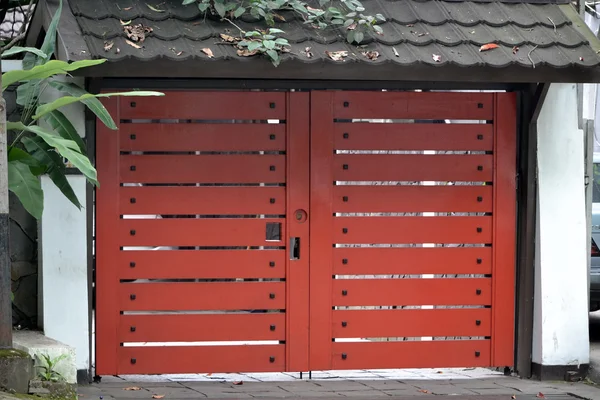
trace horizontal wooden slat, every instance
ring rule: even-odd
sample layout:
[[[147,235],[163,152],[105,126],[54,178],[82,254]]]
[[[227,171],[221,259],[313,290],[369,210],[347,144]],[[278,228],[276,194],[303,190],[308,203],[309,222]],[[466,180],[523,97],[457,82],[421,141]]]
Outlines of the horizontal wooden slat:
[[[493,94],[489,93],[426,93],[392,92],[340,91],[334,93],[334,101],[333,108],[334,118],[343,119],[425,119],[432,120],[455,119],[478,120],[491,120],[493,116]]]
[[[167,374],[184,373],[269,372],[285,371],[285,345],[281,345],[201,346],[146,347],[118,347],[118,374]],[[136,359],[134,364],[131,360]]]
[[[395,185],[337,185],[333,187],[334,194],[333,199],[333,211],[340,213],[395,212],[492,212],[492,185],[474,185],[425,186]]]
[[[285,150],[285,124],[209,124],[195,123],[161,124],[142,123],[144,124],[122,124],[119,132],[120,138],[120,150],[125,151],[281,151]]]
[[[235,92],[163,91],[166,96],[158,97],[142,97],[120,98],[120,119],[170,119],[217,120],[252,120],[285,119],[286,111],[285,92]]]
[[[393,310],[341,310],[333,311],[332,322],[332,334],[334,338],[370,338],[393,337],[406,337],[477,336],[482,337],[491,335],[491,308],[478,308],[476,309],[415,309]]]
[[[120,246],[284,246],[285,224],[285,219],[267,218],[263,219],[255,218],[237,218],[197,219],[193,218],[175,219],[120,219],[118,232]],[[266,241],[267,225],[273,223],[280,224],[280,241]]]
[[[264,340],[285,340],[285,313],[256,313],[254,314],[208,314],[200,315],[196,314],[178,315],[121,315],[119,322],[118,340],[122,343],[127,342],[189,342],[212,341],[241,341]]]
[[[119,189],[120,200],[119,204],[120,214],[144,214],[157,215],[164,214],[181,215],[185,214],[224,215],[254,215],[258,214],[277,215],[285,214],[285,187],[202,187],[186,186],[164,187],[148,186],[140,187],[124,186]]]
[[[334,143],[335,149],[342,150],[400,150],[404,151],[415,150],[435,150],[458,151],[462,150],[481,151],[491,151],[493,147],[493,126],[489,124],[419,124],[375,123],[335,123]]]
[[[243,310],[266,309],[285,309],[285,282],[219,282],[199,283],[177,282],[175,283],[120,283],[118,290],[119,302],[121,311],[177,311],[214,310]]]
[[[285,278],[285,250],[167,250],[163,251],[143,250],[119,251],[118,258],[118,279],[208,279],[231,278]]]
[[[432,243],[455,244],[459,243],[476,244],[492,243],[492,216],[455,216],[433,217],[409,216],[411,217],[333,217],[333,242],[341,244],[391,244]],[[482,232],[477,232],[480,227]]]
[[[439,247],[433,248],[414,247],[410,248],[334,248],[333,273],[339,275],[384,275],[389,274],[400,275],[437,274],[491,274],[492,268],[492,247]]]
[[[389,369],[412,368],[440,368],[463,367],[483,367],[490,366],[491,361],[490,350],[490,340],[458,340],[456,341],[408,341],[386,342],[356,342],[352,343],[342,342],[333,342],[332,366],[333,370],[352,369]],[[341,358],[344,353],[346,358]]]
[[[122,155],[120,159],[120,181],[126,183],[278,183],[285,182],[285,155],[144,155]]]
[[[392,278],[388,279],[333,279],[333,306],[370,306],[395,305],[399,306],[414,305],[491,305],[491,288],[492,280],[488,278],[455,278],[413,279]]]
[[[333,174],[336,181],[464,181],[492,181],[493,177],[492,171],[493,155],[456,155],[446,154],[430,155],[408,154],[397,155],[383,154],[339,154],[334,156]]]

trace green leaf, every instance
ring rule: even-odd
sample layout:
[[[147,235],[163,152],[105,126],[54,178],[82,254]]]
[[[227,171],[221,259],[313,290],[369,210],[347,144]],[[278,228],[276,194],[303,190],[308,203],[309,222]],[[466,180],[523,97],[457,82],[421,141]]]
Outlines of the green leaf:
[[[62,0],[59,0],[59,5],[49,25],[45,35],[44,40],[40,49],[47,56],[46,60],[50,60],[55,51],[57,30],[59,22],[62,12],[63,4]],[[31,53],[27,53],[23,60],[23,70],[31,70],[35,65],[40,65],[44,60]]]
[[[41,105],[37,108],[36,113],[32,118],[34,120],[38,119],[52,111],[70,104],[81,101],[82,102],[87,99],[104,97],[121,96],[163,96],[163,93],[150,91],[134,91],[130,92],[110,93],[93,94],[87,93],[80,96],[65,96],[57,99],[50,103]]]
[[[29,70],[15,70],[6,72],[2,76],[2,89],[3,91],[9,86],[17,82],[27,81],[33,79],[42,79],[62,74],[82,68],[98,65],[104,63],[107,59],[100,59],[98,60],[83,60],[74,62],[70,64],[64,61],[56,60],[49,61],[45,64],[36,66]]]
[[[217,12],[222,18],[225,17],[226,9],[224,4],[223,3],[215,2],[214,5],[214,7]]]
[[[11,122],[7,124],[7,129],[12,129],[25,130],[34,133],[43,139],[47,144],[56,149],[60,155],[68,159],[80,172],[84,174],[89,181],[95,185],[98,185],[97,177],[97,173],[95,169],[91,164],[89,159],[84,155],[80,153],[77,144],[71,140],[64,139],[38,126],[34,125],[27,126],[20,122]]]
[[[253,41],[248,43],[247,47],[249,51],[253,51],[261,47],[263,45],[259,42]]]
[[[47,173],[55,185],[63,194],[68,199],[77,207],[81,209],[81,205],[65,175],[66,168],[62,159],[41,137],[33,137],[31,138],[24,138],[23,143],[27,149],[37,161],[46,165],[47,167]]]
[[[188,5],[193,3],[197,1],[195,0],[183,0],[182,6],[183,5]]]
[[[75,128],[69,120],[60,110],[55,110],[45,116],[44,119],[60,136],[66,139],[74,141],[78,146],[81,153],[85,155],[86,153],[86,146],[82,139],[78,133]]]
[[[381,14],[376,14],[375,17],[376,18],[382,21],[386,21],[386,18]]]
[[[43,193],[40,180],[32,173],[29,166],[22,162],[17,160],[8,163],[8,189],[16,195],[26,210],[36,219],[40,219],[43,212]]]
[[[280,61],[279,54],[274,50],[270,49],[266,51],[267,54],[271,59],[274,66],[278,66]]]
[[[25,151],[17,147],[9,146],[8,149],[8,162],[19,161],[29,166],[32,173],[36,176],[43,174],[47,170],[47,166],[43,164],[34,157]]]
[[[282,46],[288,46],[289,44],[288,40],[284,38],[279,38],[275,40],[275,42],[276,44]]]
[[[359,31],[360,32],[356,32],[354,36],[354,41],[355,39],[356,43],[360,44],[364,38],[364,33]]]
[[[34,54],[41,58],[45,59],[48,57],[45,53],[38,49],[33,47],[24,47],[16,46],[7,50],[2,53],[1,57],[4,58],[17,54],[25,52]]]
[[[146,4],[148,8],[152,10],[153,11],[160,13],[162,13],[166,11],[155,7],[148,4]]]
[[[244,7],[240,7],[235,10],[234,15],[235,18],[238,18],[244,14],[246,10]]]
[[[210,3],[200,3],[199,2],[198,7],[201,12],[206,12],[207,8],[208,10],[209,4]]]
[[[80,101],[87,106],[109,129],[116,130],[117,126],[109,113],[101,102],[101,101],[94,97],[86,99]],[[72,96],[79,97],[89,93],[74,83],[69,83],[58,81],[52,81],[48,84],[53,87]]]
[[[34,79],[19,85],[17,88],[17,97],[16,102],[20,105],[28,108],[32,108],[37,102],[40,90],[40,86],[41,80],[37,79]]]
[[[334,25],[343,25],[344,23],[345,22],[341,19],[334,19],[330,22]]]
[[[355,31],[353,30],[349,30],[347,34],[347,42],[349,43],[353,43],[355,38]]]
[[[344,23],[344,28],[346,28],[353,24],[354,22],[354,20],[352,19],[347,19]]]
[[[267,49],[275,49],[276,45],[274,41],[270,40],[264,40],[262,43],[263,46]]]
[[[383,33],[383,29],[378,25],[374,25],[373,28],[376,32],[380,34]]]
[[[269,31],[269,33],[274,34],[281,34],[286,33],[282,30],[277,28],[270,28]]]

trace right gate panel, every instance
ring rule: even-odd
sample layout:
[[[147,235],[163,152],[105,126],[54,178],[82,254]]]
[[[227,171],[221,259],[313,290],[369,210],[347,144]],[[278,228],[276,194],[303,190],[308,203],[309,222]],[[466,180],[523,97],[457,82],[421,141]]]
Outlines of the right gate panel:
[[[310,366],[311,370],[442,367],[508,366],[513,365],[515,221],[515,149],[516,103],[514,94],[498,93],[331,92],[312,92],[311,139]]]

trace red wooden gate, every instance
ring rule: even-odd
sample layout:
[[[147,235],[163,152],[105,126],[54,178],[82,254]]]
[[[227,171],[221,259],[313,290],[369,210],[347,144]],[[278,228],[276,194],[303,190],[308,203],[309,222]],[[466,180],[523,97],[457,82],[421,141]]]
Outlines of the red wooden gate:
[[[100,184],[96,197],[96,256],[97,260],[96,365],[98,375],[205,372],[301,371],[325,369],[512,365],[513,349],[515,210],[515,97],[511,94],[360,92],[170,92],[163,98],[110,99],[105,103],[119,125],[118,133],[97,125],[97,165]],[[476,182],[470,185],[443,185],[438,182]],[[422,151],[451,151],[455,154],[426,154]],[[451,119],[453,123],[432,124],[440,119]],[[450,211],[466,215],[447,216]]]

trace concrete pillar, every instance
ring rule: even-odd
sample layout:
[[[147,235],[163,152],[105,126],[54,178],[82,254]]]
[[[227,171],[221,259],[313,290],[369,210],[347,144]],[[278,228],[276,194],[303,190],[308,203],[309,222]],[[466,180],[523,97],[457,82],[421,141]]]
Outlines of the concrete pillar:
[[[538,178],[537,207],[533,348],[532,352],[533,374],[540,379],[563,379],[568,372],[585,373],[589,363],[589,352],[587,274],[587,260],[584,170],[584,135],[578,124],[577,89],[575,84],[551,84],[537,121],[538,162],[537,166]]]

